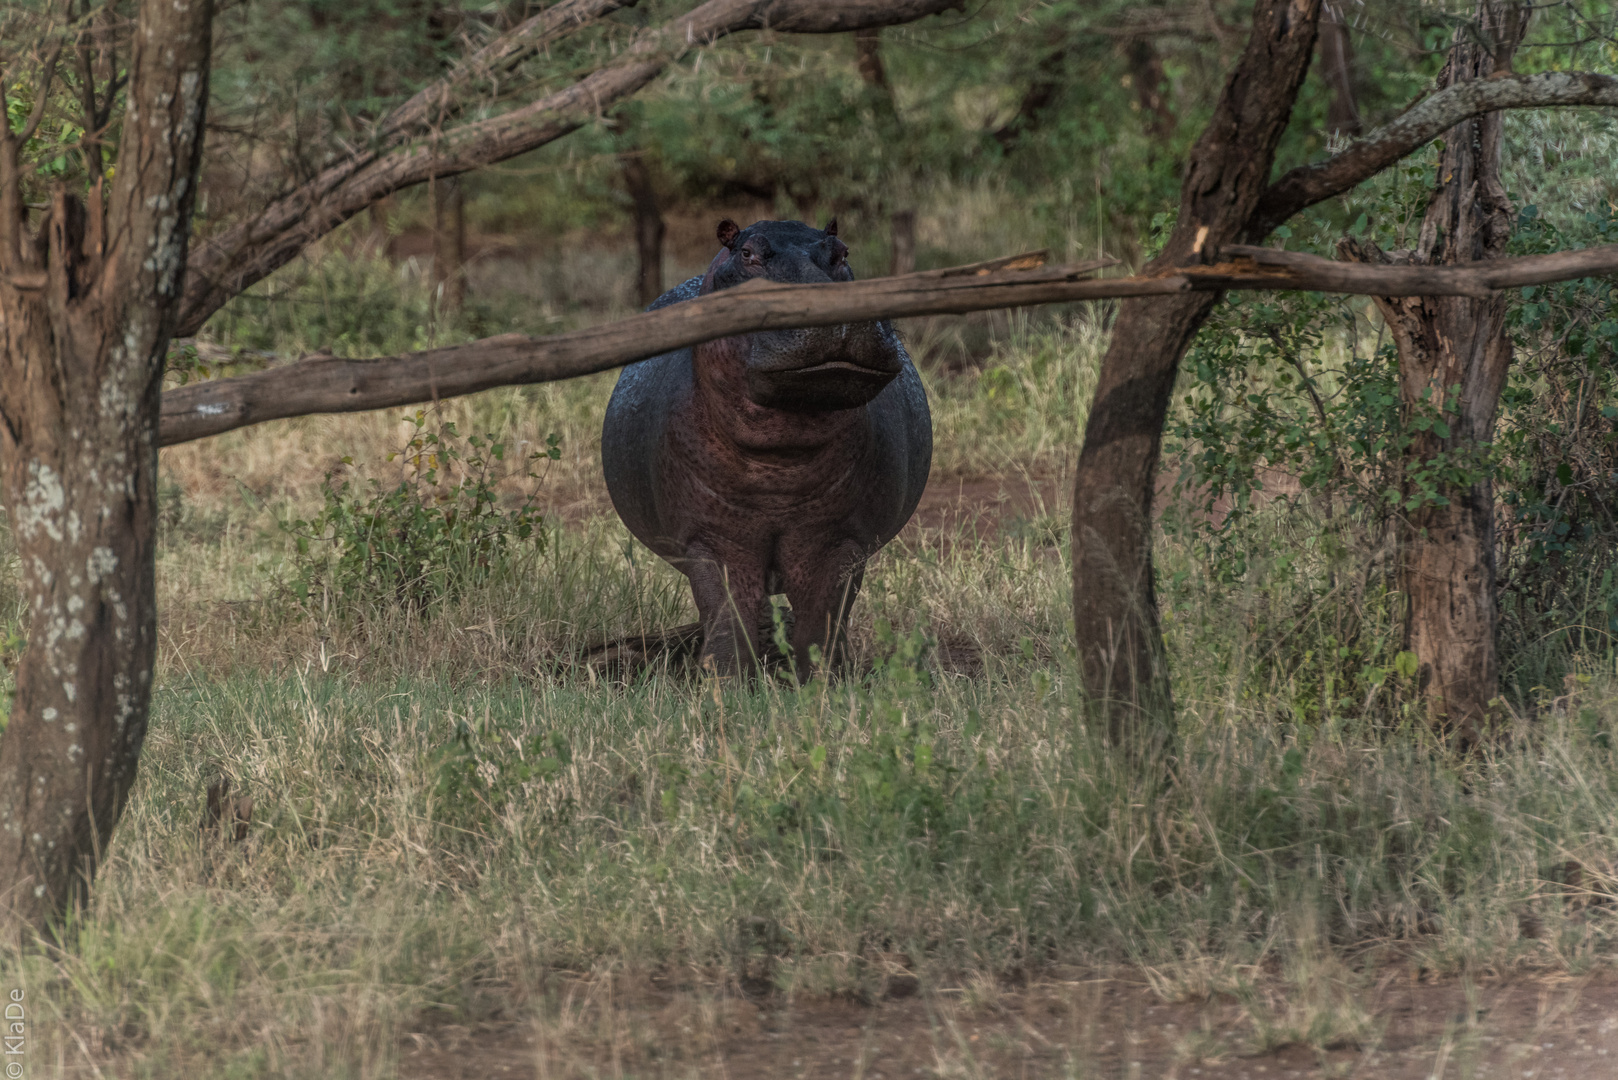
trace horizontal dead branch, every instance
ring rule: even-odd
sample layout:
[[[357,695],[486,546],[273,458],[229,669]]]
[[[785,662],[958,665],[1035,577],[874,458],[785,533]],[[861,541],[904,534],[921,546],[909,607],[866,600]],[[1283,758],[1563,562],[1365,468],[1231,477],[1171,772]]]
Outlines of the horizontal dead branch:
[[[847,283],[788,285],[759,280],[607,325],[546,337],[513,334],[399,356],[357,360],[318,356],[257,373],[188,385],[163,394],[160,443],[174,445],[270,420],[311,414],[363,411],[460,396],[500,386],[539,383],[590,374],[708,340],[742,333],[918,315],[949,314],[1051,303],[1230,289],[1308,290],[1378,296],[1417,295],[1485,296],[1494,290],[1618,272],[1618,244],[1595,248],[1448,267],[1372,266],[1259,247],[1231,246],[1217,252],[1220,261],[1155,277],[1093,278],[1110,260],[1047,268],[1041,252],[949,269]]]

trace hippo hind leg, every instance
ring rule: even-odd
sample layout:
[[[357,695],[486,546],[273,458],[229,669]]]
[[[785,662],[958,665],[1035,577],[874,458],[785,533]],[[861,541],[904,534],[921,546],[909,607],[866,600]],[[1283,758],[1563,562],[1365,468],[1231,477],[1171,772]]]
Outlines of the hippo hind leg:
[[[867,555],[861,545],[845,541],[830,552],[802,553],[789,561],[785,574],[787,595],[792,604],[794,619],[792,636],[793,658],[798,678],[809,678],[812,673],[811,646],[819,649],[827,667],[836,668],[846,664],[846,632],[849,614],[861,588]]]
[[[723,676],[738,675],[754,669],[759,655],[759,642],[755,640],[767,600],[764,571],[742,559],[723,560],[707,549],[692,546],[680,567],[690,582],[703,632],[701,665]]]

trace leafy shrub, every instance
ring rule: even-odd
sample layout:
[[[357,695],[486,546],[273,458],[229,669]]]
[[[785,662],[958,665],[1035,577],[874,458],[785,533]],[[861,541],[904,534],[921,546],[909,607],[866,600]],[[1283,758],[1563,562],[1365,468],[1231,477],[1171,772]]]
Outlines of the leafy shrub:
[[[1618,355],[1618,327],[1613,279],[1586,278],[1521,289],[1507,316],[1516,356],[1502,399],[1498,445],[1502,448],[1500,533],[1504,608],[1523,636],[1530,639],[1574,625],[1581,638],[1587,621],[1598,637],[1618,631],[1618,590],[1612,589],[1612,542],[1618,538],[1618,501],[1613,498],[1613,478],[1618,475],[1618,381],[1613,362]],[[1618,241],[1618,208],[1609,207],[1573,221],[1553,222],[1530,204],[1520,214],[1512,253],[1537,253]],[[1591,557],[1606,571],[1597,595],[1591,598],[1575,580],[1594,577],[1593,573],[1568,574],[1572,565],[1588,571]]]
[[[373,477],[364,486],[328,473],[322,485],[324,507],[312,520],[294,520],[286,526],[296,543],[291,590],[304,602],[315,596],[337,605],[402,605],[415,609],[463,594],[467,588],[482,582],[520,547],[543,551],[546,538],[535,502],[541,478],[532,470],[538,461],[560,459],[559,437],[552,433],[545,448],[528,454],[523,478],[533,482],[522,501],[512,509],[502,508],[496,486],[503,477],[495,469],[506,460],[508,447],[492,435],[462,437],[451,422],[427,432],[427,413],[422,409],[407,419],[417,430],[403,451],[388,455],[389,462],[402,457],[408,470],[397,486],[387,490]]]
[[[1366,708],[1404,667],[1389,648],[1387,602],[1396,603],[1393,544],[1401,517],[1486,479],[1493,482],[1498,503],[1502,659],[1519,692],[1560,684],[1573,651],[1607,651],[1618,628],[1618,571],[1610,554],[1618,532],[1618,503],[1610,495],[1618,467],[1618,384],[1612,372],[1618,343],[1611,280],[1588,278],[1513,291],[1507,321],[1515,349],[1493,439],[1414,461],[1407,451],[1423,430],[1448,438],[1445,416],[1457,412],[1458,386],[1411,407],[1400,402],[1397,352],[1377,323],[1363,321],[1364,301],[1313,294],[1232,294],[1215,312],[1187,355],[1165,441],[1166,455],[1178,464],[1180,506],[1164,520],[1168,531],[1184,535],[1213,582],[1223,587],[1252,582],[1255,565],[1296,585],[1295,603],[1269,626],[1249,625],[1253,635],[1284,637],[1269,654],[1289,677],[1312,668],[1328,711],[1353,713]],[[1401,170],[1347,230],[1352,236],[1378,232],[1388,246],[1411,243],[1432,175],[1418,162]],[[1530,204],[1520,211],[1511,254],[1561,250],[1618,239],[1618,209],[1551,221]],[[1330,221],[1313,220],[1299,246],[1325,252],[1337,233]],[[1295,631],[1329,622],[1332,628],[1316,640]]]

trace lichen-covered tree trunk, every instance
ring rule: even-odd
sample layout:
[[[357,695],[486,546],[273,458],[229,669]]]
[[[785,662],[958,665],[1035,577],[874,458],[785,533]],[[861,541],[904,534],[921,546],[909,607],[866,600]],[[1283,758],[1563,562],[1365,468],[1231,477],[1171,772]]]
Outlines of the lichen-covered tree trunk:
[[[129,84],[116,179],[105,202],[102,183],[89,193],[88,208],[76,193],[59,187],[33,236],[23,207],[21,139],[7,132],[0,145],[0,485],[21,559],[28,633],[8,727],[0,739],[0,933],[12,941],[24,927],[40,927],[82,897],[127,799],[147,723],[155,645],[154,499],[161,372],[181,291],[208,87],[212,0],[145,0],[137,17],[128,68]]]
[[[1435,722],[1455,735],[1463,747],[1476,744],[1486,733],[1491,701],[1498,695],[1499,665],[1495,639],[1496,618],[1495,501],[1492,483],[1485,475],[1474,483],[1440,487],[1441,502],[1425,502],[1408,513],[1401,540],[1399,582],[1407,604],[1406,648],[1417,657],[1417,684]],[[1480,468],[1472,451],[1491,442],[1498,402],[1512,351],[1504,325],[1505,299],[1419,298],[1404,303],[1379,301],[1399,348],[1401,397],[1408,417],[1432,408],[1443,412],[1447,438],[1432,430],[1422,431],[1406,451],[1407,477],[1442,453],[1454,454],[1462,467]],[[1419,497],[1414,481],[1406,480],[1407,496]]]
[[[1408,512],[1401,543],[1400,583],[1407,603],[1406,648],[1417,657],[1417,684],[1434,722],[1464,746],[1475,745],[1487,732],[1492,700],[1498,696],[1499,664],[1495,638],[1497,610],[1493,487],[1481,468],[1480,450],[1492,441],[1497,409],[1511,358],[1504,295],[1485,299],[1461,297],[1378,298],[1376,302],[1397,345],[1403,412],[1415,435],[1404,456]],[[1500,113],[1491,113],[1463,123],[1447,132],[1436,185],[1415,250],[1383,253],[1371,245],[1344,240],[1340,253],[1358,261],[1413,265],[1448,265],[1499,258],[1506,252],[1515,214],[1499,175],[1502,128]],[[1525,33],[1530,8],[1483,3],[1474,26],[1459,29],[1439,88],[1491,75],[1510,66],[1510,58]],[[1471,483],[1444,482],[1431,465],[1441,457],[1455,467],[1482,476]]]
[[[1151,717],[1166,711],[1171,699],[1153,588],[1151,520],[1162,431],[1180,358],[1218,299],[1217,293],[1123,301],[1099,378],[1075,478],[1072,531],[1075,634],[1087,692],[1101,707],[1114,742],[1135,742]],[[1314,50],[1321,0],[1258,0],[1247,49],[1225,85],[1212,118],[1189,155],[1177,224],[1163,252],[1147,266],[1147,274],[1198,262],[1210,248],[1248,238],[1247,225],[1268,180],[1275,153]]]

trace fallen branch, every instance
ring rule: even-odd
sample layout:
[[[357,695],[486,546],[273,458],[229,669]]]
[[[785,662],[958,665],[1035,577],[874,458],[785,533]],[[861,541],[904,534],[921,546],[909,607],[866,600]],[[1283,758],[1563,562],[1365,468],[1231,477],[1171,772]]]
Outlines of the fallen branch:
[[[1228,246],[1217,253],[1221,261],[1154,277],[1094,278],[1111,260],[1048,268],[1042,252],[950,269],[848,283],[785,285],[760,280],[602,326],[546,337],[512,334],[398,356],[356,360],[316,357],[253,374],[192,384],[163,394],[160,445],[173,445],[272,420],[310,414],[364,411],[444,399],[502,386],[548,382],[599,372],[707,340],[755,331],[1089,300],[1233,289],[1304,290],[1378,296],[1425,295],[1487,296],[1493,290],[1618,273],[1618,244],[1600,247],[1448,267],[1363,265],[1259,247]]]

